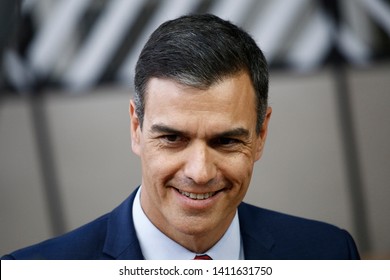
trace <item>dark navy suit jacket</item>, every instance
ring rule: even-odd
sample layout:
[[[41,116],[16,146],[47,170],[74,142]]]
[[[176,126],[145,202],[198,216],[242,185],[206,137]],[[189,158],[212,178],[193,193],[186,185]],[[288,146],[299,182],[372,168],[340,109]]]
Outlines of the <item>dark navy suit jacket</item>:
[[[359,259],[359,255],[353,239],[346,231],[325,223],[300,218],[256,207],[242,202],[238,209],[240,227],[244,249],[245,259]],[[66,234],[14,252],[8,255],[3,256],[2,259],[57,259],[64,260],[79,259],[83,260],[90,259],[144,259],[136,234],[132,218],[132,206],[135,195],[135,191],[124,202],[111,212],[81,227]]]

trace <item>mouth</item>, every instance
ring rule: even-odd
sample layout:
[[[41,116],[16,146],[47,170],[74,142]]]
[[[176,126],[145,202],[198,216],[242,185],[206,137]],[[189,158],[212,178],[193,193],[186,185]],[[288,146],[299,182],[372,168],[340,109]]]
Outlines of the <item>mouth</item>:
[[[215,192],[199,193],[194,193],[182,191],[181,190],[177,190],[180,194],[194,200],[204,200],[209,198],[213,196],[219,192],[220,191]]]

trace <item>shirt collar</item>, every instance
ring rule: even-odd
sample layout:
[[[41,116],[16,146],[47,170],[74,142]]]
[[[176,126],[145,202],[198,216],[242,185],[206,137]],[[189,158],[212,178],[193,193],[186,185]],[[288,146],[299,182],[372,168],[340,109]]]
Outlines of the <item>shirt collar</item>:
[[[143,211],[140,202],[140,198],[141,188],[139,188],[133,203],[133,218],[135,229],[143,255],[146,260],[190,260],[195,257],[195,253],[188,250],[168,237],[152,224]],[[234,219],[223,237],[210,249],[206,252],[212,259],[219,260],[231,259],[232,260],[244,259],[244,255],[240,231],[238,214],[236,213]]]

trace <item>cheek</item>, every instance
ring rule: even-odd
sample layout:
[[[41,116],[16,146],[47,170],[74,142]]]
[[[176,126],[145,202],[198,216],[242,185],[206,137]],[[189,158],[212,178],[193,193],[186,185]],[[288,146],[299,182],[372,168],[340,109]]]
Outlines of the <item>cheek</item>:
[[[142,161],[142,169],[145,177],[147,177],[149,181],[154,183],[162,184],[174,176],[178,169],[179,164],[177,159],[173,158],[172,156],[168,156],[149,147],[145,149],[144,148],[144,152],[141,157]]]
[[[220,169],[224,176],[234,184],[240,186],[243,190],[247,188],[249,184],[252,175],[253,169],[253,165],[254,163],[252,158],[243,155],[233,158],[235,159],[221,161],[222,165],[221,164]]]

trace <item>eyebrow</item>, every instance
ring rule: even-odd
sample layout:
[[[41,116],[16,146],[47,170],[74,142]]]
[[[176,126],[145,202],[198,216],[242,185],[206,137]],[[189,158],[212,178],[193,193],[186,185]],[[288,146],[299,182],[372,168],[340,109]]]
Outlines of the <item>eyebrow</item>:
[[[218,133],[211,138],[228,138],[232,137],[243,138],[247,139],[250,135],[250,131],[246,129],[241,127],[237,127],[220,133]],[[183,135],[187,135],[185,132],[178,130],[163,124],[155,124],[151,126],[150,132],[153,133],[163,133],[170,134]]]
[[[248,138],[250,135],[249,129],[248,131],[247,129],[240,127],[236,128],[234,128],[234,129],[223,132],[216,135],[217,137],[228,138],[234,137],[243,138]]]
[[[165,125],[163,124],[155,124],[151,126],[150,131],[152,133],[163,133],[172,134],[181,135],[185,134],[183,132]]]

